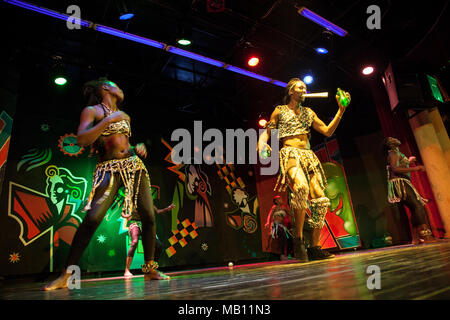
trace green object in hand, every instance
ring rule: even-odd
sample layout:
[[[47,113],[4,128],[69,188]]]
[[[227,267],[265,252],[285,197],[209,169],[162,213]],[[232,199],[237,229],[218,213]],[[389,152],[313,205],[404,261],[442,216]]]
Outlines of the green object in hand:
[[[340,104],[344,107],[347,107],[350,103],[350,99],[346,96],[344,91],[339,88],[337,88],[337,95],[339,96],[339,100]]]
[[[262,152],[262,154],[261,154],[263,159],[266,159],[271,156],[271,152],[270,149],[266,147]]]

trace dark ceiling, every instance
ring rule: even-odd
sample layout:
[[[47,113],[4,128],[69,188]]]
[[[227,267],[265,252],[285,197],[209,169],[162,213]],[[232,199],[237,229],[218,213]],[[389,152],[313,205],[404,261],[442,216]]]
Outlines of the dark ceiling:
[[[421,67],[440,75],[448,88],[449,43],[448,30],[448,1],[415,2],[387,0],[383,1],[317,0],[296,1],[290,0],[225,0],[225,12],[216,13],[206,12],[206,0],[141,0],[131,1],[135,17],[128,22],[118,21],[115,0],[91,1],[60,0],[55,1],[29,0],[34,4],[64,13],[69,5],[78,4],[81,9],[81,18],[169,44],[174,46],[179,29],[192,29],[193,44],[186,49],[246,69],[244,58],[250,50],[257,50],[262,56],[262,64],[255,72],[286,82],[292,77],[302,77],[306,71],[312,72],[316,79],[310,90],[335,92],[336,87],[343,87],[352,93],[353,102],[345,126],[362,134],[379,129],[377,119],[358,125],[359,119],[376,118],[368,82],[360,73],[362,64],[373,63],[380,72],[389,61],[400,62]],[[64,115],[76,116],[82,108],[80,89],[84,81],[105,75],[118,83],[126,93],[125,109],[136,118],[135,123],[143,129],[152,123],[152,130],[181,126],[192,120],[210,120],[211,126],[236,127],[252,127],[259,112],[270,113],[283,95],[282,88],[140,44],[103,34],[90,29],[68,30],[65,22],[1,2],[1,11],[6,11],[9,19],[2,21],[7,45],[2,55],[6,55],[6,60],[21,70],[22,87],[27,87],[27,95],[20,100],[22,105],[29,105],[34,101],[46,101],[39,112],[60,115],[64,103]],[[328,55],[320,56],[314,50],[314,45],[322,36],[324,29],[298,14],[297,8],[305,6],[348,31],[345,37],[333,36],[332,49]],[[55,89],[48,80],[54,55],[60,56],[70,74],[70,83],[65,89]],[[369,30],[366,25],[368,5],[377,4],[382,10],[381,30]],[[318,113],[326,122],[336,113],[337,105],[329,100],[317,102]]]

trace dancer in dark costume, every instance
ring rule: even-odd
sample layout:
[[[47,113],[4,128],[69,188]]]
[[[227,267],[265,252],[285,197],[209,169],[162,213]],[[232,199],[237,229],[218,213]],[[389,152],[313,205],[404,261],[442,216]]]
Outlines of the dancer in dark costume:
[[[418,171],[425,171],[425,167],[421,164],[410,168],[410,163],[416,162],[416,158],[412,156],[408,158],[398,150],[401,143],[397,138],[389,137],[383,141],[384,152],[387,158],[388,201],[391,203],[399,203],[407,206],[411,213],[411,224],[414,230],[413,243],[433,242],[435,240],[429,227],[426,213],[425,204],[429,201],[420,195],[411,182],[411,172]]]
[[[93,187],[85,208],[86,216],[75,234],[64,269],[58,278],[44,287],[44,290],[53,290],[67,287],[67,282],[71,275],[66,272],[67,267],[77,264],[95,232],[115,198],[120,187],[125,186],[125,196],[122,215],[125,219],[131,217],[133,211],[137,210],[142,226],[142,239],[145,263],[142,267],[146,280],[160,280],[168,278],[157,270],[158,264],[154,261],[155,241],[155,221],[150,179],[146,168],[140,157],[147,157],[147,150],[143,143],[137,144],[134,148],[130,144],[129,139],[131,135],[130,117],[117,107],[124,100],[124,92],[114,83],[106,79],[100,79],[87,82],[83,88],[83,95],[88,101],[88,106],[82,110],[77,136],[77,145],[82,146],[91,146],[91,154],[97,154],[99,161],[94,172]]]

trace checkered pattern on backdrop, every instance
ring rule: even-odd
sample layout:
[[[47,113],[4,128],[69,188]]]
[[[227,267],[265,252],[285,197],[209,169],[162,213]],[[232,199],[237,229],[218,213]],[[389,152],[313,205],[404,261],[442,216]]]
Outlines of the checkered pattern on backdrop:
[[[190,223],[189,219],[185,219],[181,224],[179,220],[177,220],[177,230],[172,230],[173,236],[168,239],[171,246],[165,250],[167,255],[169,258],[176,253],[175,247],[177,243],[182,248],[187,245],[189,240],[188,236],[190,236],[190,240],[194,239],[199,235],[196,231],[197,227],[194,222]]]
[[[220,178],[226,182],[226,188],[227,192],[231,195],[232,190],[235,188],[240,188],[244,189],[246,186],[242,179],[240,177],[236,177],[234,173],[234,166],[231,164],[222,165],[216,164],[219,170],[217,172]]]

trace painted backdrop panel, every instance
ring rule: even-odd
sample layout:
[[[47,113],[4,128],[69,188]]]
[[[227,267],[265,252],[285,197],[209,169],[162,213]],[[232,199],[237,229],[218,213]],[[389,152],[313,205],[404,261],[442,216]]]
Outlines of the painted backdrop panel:
[[[0,253],[3,262],[0,266],[2,274],[9,275],[60,271],[64,265],[72,239],[85,214],[82,210],[90,191],[96,159],[88,157],[89,151],[76,145],[76,131],[78,123],[62,119],[18,118],[14,127],[1,198],[1,230],[6,240],[1,244]],[[140,134],[143,139],[131,142],[147,141],[150,156],[144,160],[150,173],[154,203],[160,210],[173,203],[177,206],[174,210],[156,216],[157,234],[164,247],[159,261],[160,266],[184,267],[220,264],[266,257],[261,249],[259,208],[253,168],[249,166],[213,165],[174,165],[170,159],[172,145],[160,136],[147,136]],[[92,239],[80,262],[81,269],[92,272],[123,270],[130,241],[124,220],[120,215],[123,196],[120,191],[112,207],[108,211]],[[143,261],[143,248],[140,242],[131,268],[138,268]]]

